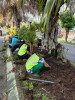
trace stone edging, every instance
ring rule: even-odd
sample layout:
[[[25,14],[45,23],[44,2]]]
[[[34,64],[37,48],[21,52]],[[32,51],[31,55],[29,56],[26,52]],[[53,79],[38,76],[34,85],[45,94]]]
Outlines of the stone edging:
[[[7,100],[19,100],[19,96],[17,86],[16,84],[15,73],[9,73],[13,68],[13,66],[12,61],[8,61],[10,62],[6,62],[6,66],[7,80]],[[7,57],[11,56],[11,53],[9,48],[7,48],[6,53]]]

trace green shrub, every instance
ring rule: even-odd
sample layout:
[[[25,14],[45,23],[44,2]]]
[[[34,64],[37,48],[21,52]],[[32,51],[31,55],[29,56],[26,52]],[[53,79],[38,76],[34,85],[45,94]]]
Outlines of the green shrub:
[[[17,33],[18,36],[21,41],[21,39],[31,41],[33,42],[36,37],[35,29],[35,25],[31,24],[29,29],[27,25],[28,24],[25,24],[21,25],[21,26],[18,32]]]
[[[30,31],[35,31],[36,29],[36,27],[34,23],[31,23],[30,25],[30,29],[29,27]]]
[[[31,41],[33,42],[36,37],[36,33],[33,31],[27,31],[26,34],[26,40]]]
[[[22,23],[20,26],[21,29],[24,25],[27,29],[28,28],[28,24],[27,23]]]
[[[34,21],[33,23],[36,27],[36,31],[38,29],[40,29],[40,23]]]
[[[25,40],[26,35],[26,31],[29,29],[24,25],[22,25],[18,31],[17,34],[19,39],[24,39]]]

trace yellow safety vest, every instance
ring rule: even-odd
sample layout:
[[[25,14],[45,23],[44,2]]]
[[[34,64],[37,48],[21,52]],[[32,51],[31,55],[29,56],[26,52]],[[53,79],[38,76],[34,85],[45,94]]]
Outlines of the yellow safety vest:
[[[26,69],[29,70],[33,67],[39,63],[37,62],[41,59],[39,58],[43,58],[38,54],[34,53],[27,61],[25,67],[26,65]]]
[[[25,44],[23,44],[20,48],[18,52],[19,57],[20,56],[24,55],[27,51],[27,47],[29,47]]]

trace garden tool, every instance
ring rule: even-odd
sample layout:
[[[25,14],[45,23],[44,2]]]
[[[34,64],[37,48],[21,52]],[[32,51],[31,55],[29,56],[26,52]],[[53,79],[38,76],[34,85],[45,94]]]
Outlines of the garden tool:
[[[34,81],[42,82],[51,83],[51,84],[56,83],[52,81],[42,80],[38,79],[28,78],[29,80]]]

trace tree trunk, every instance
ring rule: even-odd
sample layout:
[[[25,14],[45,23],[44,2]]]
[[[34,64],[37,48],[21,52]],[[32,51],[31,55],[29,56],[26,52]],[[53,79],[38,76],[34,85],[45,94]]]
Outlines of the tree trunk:
[[[57,27],[54,26],[52,29],[51,33],[47,33],[46,35],[46,32],[43,36],[42,43],[42,48],[43,48],[49,51],[50,54],[51,52],[51,50],[56,48],[57,44],[57,35],[58,31],[57,33]],[[51,26],[48,28],[51,29]]]
[[[69,32],[67,31],[66,30],[66,34],[65,41],[67,42]]]
[[[58,31],[58,27],[57,23],[58,17],[57,16],[55,20],[52,18],[51,22],[50,20],[49,30],[48,28],[48,33],[44,33],[42,41],[42,48],[46,49],[50,52],[48,53],[51,53],[51,50],[56,48],[57,44],[57,39]]]
[[[51,53],[51,50],[56,48],[57,44],[58,44],[57,41],[58,30],[58,26],[57,22],[59,17],[58,18],[59,13],[58,13],[57,13],[56,17],[55,14],[57,5],[57,1],[56,1],[52,10],[49,24],[48,33],[45,32],[43,36],[42,43],[42,48],[46,49],[50,52],[48,53]],[[63,2],[62,2],[59,7],[58,10],[58,11],[59,12],[61,5],[62,7]]]
[[[3,15],[3,20],[2,25],[5,26],[6,24],[6,12],[4,10]]]
[[[21,28],[20,27],[20,23],[22,19],[22,17],[19,10],[18,9],[16,5],[14,5],[13,8],[13,13],[15,20],[17,29]]]

